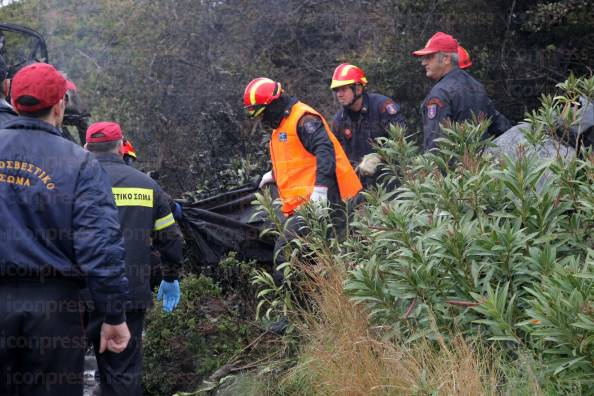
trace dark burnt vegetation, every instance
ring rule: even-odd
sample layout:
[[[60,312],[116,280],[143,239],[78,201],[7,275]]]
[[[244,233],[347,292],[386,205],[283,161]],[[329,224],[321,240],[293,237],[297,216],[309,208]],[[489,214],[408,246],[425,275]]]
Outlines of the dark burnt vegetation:
[[[526,111],[536,108],[541,93],[550,91],[572,71],[578,75],[588,74],[594,57],[592,3],[584,0],[544,1],[473,1],[382,0],[374,2],[346,1],[197,1],[186,0],[154,2],[150,1],[30,0],[2,8],[5,19],[32,24],[46,36],[50,50],[50,61],[69,73],[91,108],[95,120],[114,119],[120,122],[139,151],[141,168],[162,170],[162,183],[177,198],[183,191],[223,189],[245,181],[246,175],[228,170],[248,165],[260,172],[266,168],[266,137],[261,128],[251,126],[243,116],[240,97],[244,86],[253,77],[265,75],[283,82],[288,91],[323,111],[329,119],[337,109],[328,87],[333,68],[344,60],[359,65],[368,73],[371,89],[391,96],[400,103],[413,131],[419,126],[418,106],[430,85],[417,61],[409,54],[438,29],[451,33],[469,50],[474,66],[470,71],[484,83],[500,111],[515,121],[520,121]]]

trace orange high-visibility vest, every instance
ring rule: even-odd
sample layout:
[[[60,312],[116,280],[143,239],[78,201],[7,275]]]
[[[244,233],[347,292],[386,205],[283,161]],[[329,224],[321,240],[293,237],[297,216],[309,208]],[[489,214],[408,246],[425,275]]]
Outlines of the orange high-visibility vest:
[[[336,162],[336,174],[340,195],[343,200],[354,197],[362,188],[360,181],[338,141],[333,134],[324,118],[316,110],[301,102],[297,102],[292,107],[290,114],[282,120],[278,128],[273,131],[270,143],[270,151],[274,175],[283,205],[282,210],[285,215],[291,215],[297,207],[309,200],[315,186],[316,176],[316,157],[305,149],[299,138],[297,131],[298,121],[306,114],[312,114],[321,118],[327,133],[334,147]]]

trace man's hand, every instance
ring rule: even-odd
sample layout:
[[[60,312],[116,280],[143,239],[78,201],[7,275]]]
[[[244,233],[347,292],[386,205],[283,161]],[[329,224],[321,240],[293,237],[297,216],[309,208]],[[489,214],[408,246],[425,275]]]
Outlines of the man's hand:
[[[100,335],[100,344],[99,353],[103,353],[106,349],[115,353],[119,353],[125,350],[131,337],[127,324],[124,322],[117,325],[110,325],[106,323],[102,324]]]
[[[315,202],[326,201],[327,199],[328,187],[322,186],[315,186],[312,193],[310,197],[310,201]]]
[[[179,303],[181,294],[180,291],[179,281],[177,280],[170,282],[163,280],[160,285],[157,297],[158,302],[159,301],[163,300],[163,310],[166,312],[172,312]]]
[[[376,172],[379,165],[382,161],[380,156],[376,153],[371,153],[364,156],[360,164],[357,166],[356,171],[362,176],[373,176]]]
[[[261,180],[259,184],[259,187],[260,189],[267,184],[270,184],[275,182],[272,170],[263,175]]]

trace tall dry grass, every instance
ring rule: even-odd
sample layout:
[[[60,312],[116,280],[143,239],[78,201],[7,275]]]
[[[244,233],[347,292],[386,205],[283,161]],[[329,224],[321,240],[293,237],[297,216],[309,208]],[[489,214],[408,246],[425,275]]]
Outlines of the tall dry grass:
[[[393,395],[405,394],[476,395],[494,395],[498,379],[498,372],[489,353],[480,353],[460,336],[454,337],[447,343],[442,339],[436,344],[422,339],[409,346],[400,345],[391,341],[381,341],[370,329],[366,314],[361,307],[354,305],[343,292],[344,268],[335,263],[322,260],[314,267],[308,266],[301,269],[311,278],[306,291],[315,308],[303,313],[305,320],[300,329],[305,341],[301,362],[284,381],[307,378],[311,389],[318,395]]]

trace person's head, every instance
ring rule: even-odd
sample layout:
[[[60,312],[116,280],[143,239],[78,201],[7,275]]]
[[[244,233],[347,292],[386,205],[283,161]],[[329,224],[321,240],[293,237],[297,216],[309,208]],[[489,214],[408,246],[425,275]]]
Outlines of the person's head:
[[[254,119],[261,119],[263,126],[275,129],[279,126],[283,119],[288,115],[287,110],[291,99],[284,91],[280,83],[265,77],[261,77],[253,80],[246,86],[243,99],[244,107],[249,118]]]
[[[86,141],[85,148],[89,151],[95,153],[104,153],[121,154],[121,151],[123,143],[123,135],[119,124],[114,122],[98,122],[89,126],[86,132]]]
[[[350,108],[356,104],[360,104],[362,96],[368,82],[362,69],[352,64],[343,63],[336,68],[333,74],[332,80],[330,88],[334,93],[338,102],[344,107]]]
[[[61,126],[63,118],[67,100],[66,94],[67,90],[67,82],[63,75],[50,64],[42,63],[33,63],[19,70],[14,76],[11,82],[11,99],[12,105],[17,113],[22,116],[26,116],[41,119],[57,127]]]
[[[421,63],[425,69],[427,77],[433,80],[438,80],[448,73],[452,70],[458,68],[459,57],[458,56],[458,42],[452,36],[442,32],[438,32],[429,39],[424,48],[413,52],[413,55],[422,59]]]
[[[245,88],[243,100],[245,109],[249,118],[256,119],[263,116],[268,106],[281,97],[283,90],[280,83],[264,77],[258,77],[260,78],[253,79]]]
[[[137,158],[136,152],[130,141],[125,138],[123,138],[123,142],[121,150],[121,153],[123,157],[124,162],[129,165],[132,166],[134,162]]]

